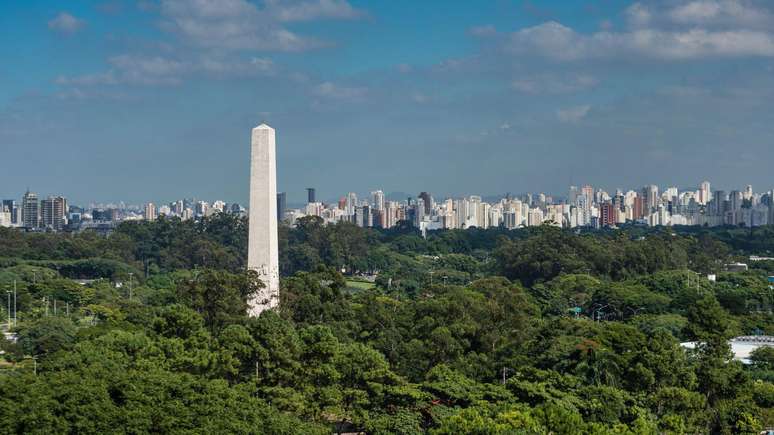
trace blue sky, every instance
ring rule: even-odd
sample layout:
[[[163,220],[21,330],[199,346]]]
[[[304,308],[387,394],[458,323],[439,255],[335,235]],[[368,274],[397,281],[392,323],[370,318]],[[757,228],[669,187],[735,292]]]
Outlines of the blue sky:
[[[690,187],[705,179],[726,190],[752,184],[757,191],[774,187],[770,165],[774,152],[774,8],[771,2],[754,0],[524,1],[188,0],[29,1],[0,3],[0,155],[0,197],[18,197],[28,186],[41,194],[63,194],[75,201],[169,201],[183,196],[246,202],[250,128],[264,119],[277,129],[279,186],[292,202],[302,200],[305,186],[315,186],[323,199],[335,198],[351,190],[430,191],[437,196],[531,191],[563,194],[570,183],[629,189],[652,183]]]

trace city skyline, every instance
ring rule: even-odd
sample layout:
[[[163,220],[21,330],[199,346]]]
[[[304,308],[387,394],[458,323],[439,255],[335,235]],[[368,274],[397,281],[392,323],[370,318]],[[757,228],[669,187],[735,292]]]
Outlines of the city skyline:
[[[38,200],[37,193],[26,191],[20,204],[12,199],[4,199],[0,211],[0,226],[22,227],[29,230],[80,231],[88,229],[109,233],[120,221],[154,220],[161,216],[176,217],[184,220],[199,219],[221,213],[251,215],[251,221],[264,222],[253,230],[280,220],[293,227],[299,219],[306,216],[318,216],[327,224],[349,222],[362,227],[391,228],[404,221],[424,232],[428,230],[502,227],[512,229],[548,224],[568,228],[586,227],[591,228],[614,227],[625,224],[643,224],[649,226],[685,225],[690,226],[757,226],[774,224],[774,189],[755,191],[752,185],[727,191],[704,180],[696,188],[683,189],[673,186],[664,188],[651,184],[635,189],[616,189],[612,191],[586,184],[569,186],[566,196],[541,193],[508,194],[500,197],[475,195],[451,197],[423,191],[416,195],[404,194],[403,198],[386,196],[383,190],[375,190],[363,195],[350,191],[334,201],[319,201],[315,188],[306,188],[307,204],[300,206],[288,206],[286,192],[277,192],[275,182],[262,180],[254,175],[272,175],[275,169],[251,171],[251,191],[255,192],[247,210],[240,204],[216,200],[211,203],[192,197],[165,203],[146,202],[143,206],[110,205],[68,206],[68,200],[60,195]],[[270,144],[274,144],[274,130],[263,123],[253,131],[271,132]],[[263,208],[255,208],[255,204],[265,204]],[[268,191],[260,186],[270,185]]]
[[[0,4],[1,54],[14,60],[0,68],[0,141],[4,166],[0,174],[0,196],[14,195],[28,184],[35,191],[62,190],[75,202],[119,200],[138,203],[148,199],[193,196],[247,202],[245,132],[263,119],[282,132],[278,154],[278,185],[291,203],[302,201],[305,187],[316,186],[320,198],[331,199],[355,185],[404,192],[422,189],[447,195],[470,194],[498,195],[511,191],[562,192],[568,184],[585,182],[613,188],[654,183],[687,187],[707,177],[719,186],[770,185],[774,103],[774,4],[760,0],[651,0],[591,3],[585,0],[534,2],[390,2],[331,0],[244,0],[72,1],[35,0]]]
[[[222,201],[228,204],[248,205],[249,195],[242,199],[230,199],[221,194],[203,195],[194,192],[189,194],[179,194],[166,197],[158,197],[158,195],[138,195],[136,200],[127,200],[119,198],[105,199],[81,199],[66,195],[70,203],[83,207],[104,208],[140,208],[149,202],[156,204],[165,204],[184,199],[216,201]],[[404,200],[409,197],[416,197],[424,190],[421,186],[409,191],[385,189],[382,185],[368,188],[346,189],[337,193],[319,194],[320,190],[314,187],[318,201],[325,203],[334,203],[351,191],[360,196],[366,196],[377,189],[384,192],[385,196],[397,201]],[[436,192],[433,194],[445,198],[459,198],[474,195],[484,198],[501,198],[508,195],[515,196],[530,194],[543,194],[562,199],[566,198],[568,188],[572,185],[566,185],[562,190],[555,192],[544,190],[525,190],[513,189],[501,192],[480,192],[472,191],[452,193]],[[592,183],[581,183],[576,185],[591,185],[598,189],[609,191],[638,189],[651,184],[664,188],[675,187],[681,191],[696,189],[700,186],[701,182],[683,186],[670,183],[658,183],[654,181],[645,183],[641,186],[620,183],[619,185],[603,186]],[[41,198],[54,197],[62,195],[62,191],[57,189],[45,190],[27,187],[23,190],[13,189],[7,194],[0,193],[0,198],[20,200],[27,190],[35,193]],[[296,192],[282,189],[278,184],[277,193],[284,193],[286,197],[286,204],[290,207],[303,207],[308,201],[308,187]],[[712,184],[713,188],[725,191],[741,190],[749,186],[757,187],[758,191],[768,191],[774,189],[774,180],[771,185],[757,186],[750,183],[738,183],[727,186]]]

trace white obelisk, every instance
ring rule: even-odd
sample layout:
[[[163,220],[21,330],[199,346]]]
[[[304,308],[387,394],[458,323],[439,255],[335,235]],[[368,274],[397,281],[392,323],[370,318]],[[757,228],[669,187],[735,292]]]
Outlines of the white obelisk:
[[[248,268],[257,271],[265,287],[249,301],[248,314],[257,317],[262,311],[276,307],[279,301],[278,238],[276,203],[276,157],[275,130],[264,123],[252,129],[250,186]]]

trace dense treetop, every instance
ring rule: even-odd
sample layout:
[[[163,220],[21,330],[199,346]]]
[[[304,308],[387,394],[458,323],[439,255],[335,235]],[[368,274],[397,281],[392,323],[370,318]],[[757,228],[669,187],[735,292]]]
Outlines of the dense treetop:
[[[318,218],[303,218],[295,228],[280,226],[281,309],[252,319],[245,316],[246,299],[257,290],[255,276],[244,271],[247,248],[247,222],[234,216],[222,214],[196,222],[162,218],[154,222],[126,222],[107,238],[91,233],[23,233],[0,227],[0,290],[17,289],[17,343],[4,342],[0,379],[0,433],[320,433],[362,431],[369,433],[498,434],[755,433],[774,424],[774,348],[760,348],[746,365],[732,359],[727,339],[739,335],[774,334],[774,294],[766,278],[774,273],[773,262],[754,262],[748,272],[724,273],[725,263],[774,252],[774,229],[631,228],[593,232],[574,232],[546,226],[515,231],[474,229],[430,232],[425,239],[407,224],[390,230],[363,229],[350,224],[323,225]],[[699,342],[693,352],[680,347],[682,341]]]

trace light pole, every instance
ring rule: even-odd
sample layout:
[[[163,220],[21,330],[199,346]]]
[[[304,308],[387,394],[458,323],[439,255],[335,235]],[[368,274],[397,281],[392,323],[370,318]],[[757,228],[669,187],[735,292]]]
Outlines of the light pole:
[[[8,309],[8,331],[10,331],[11,327],[11,292],[12,291],[8,290],[6,291],[7,295],[7,299],[8,305],[7,303]]]

